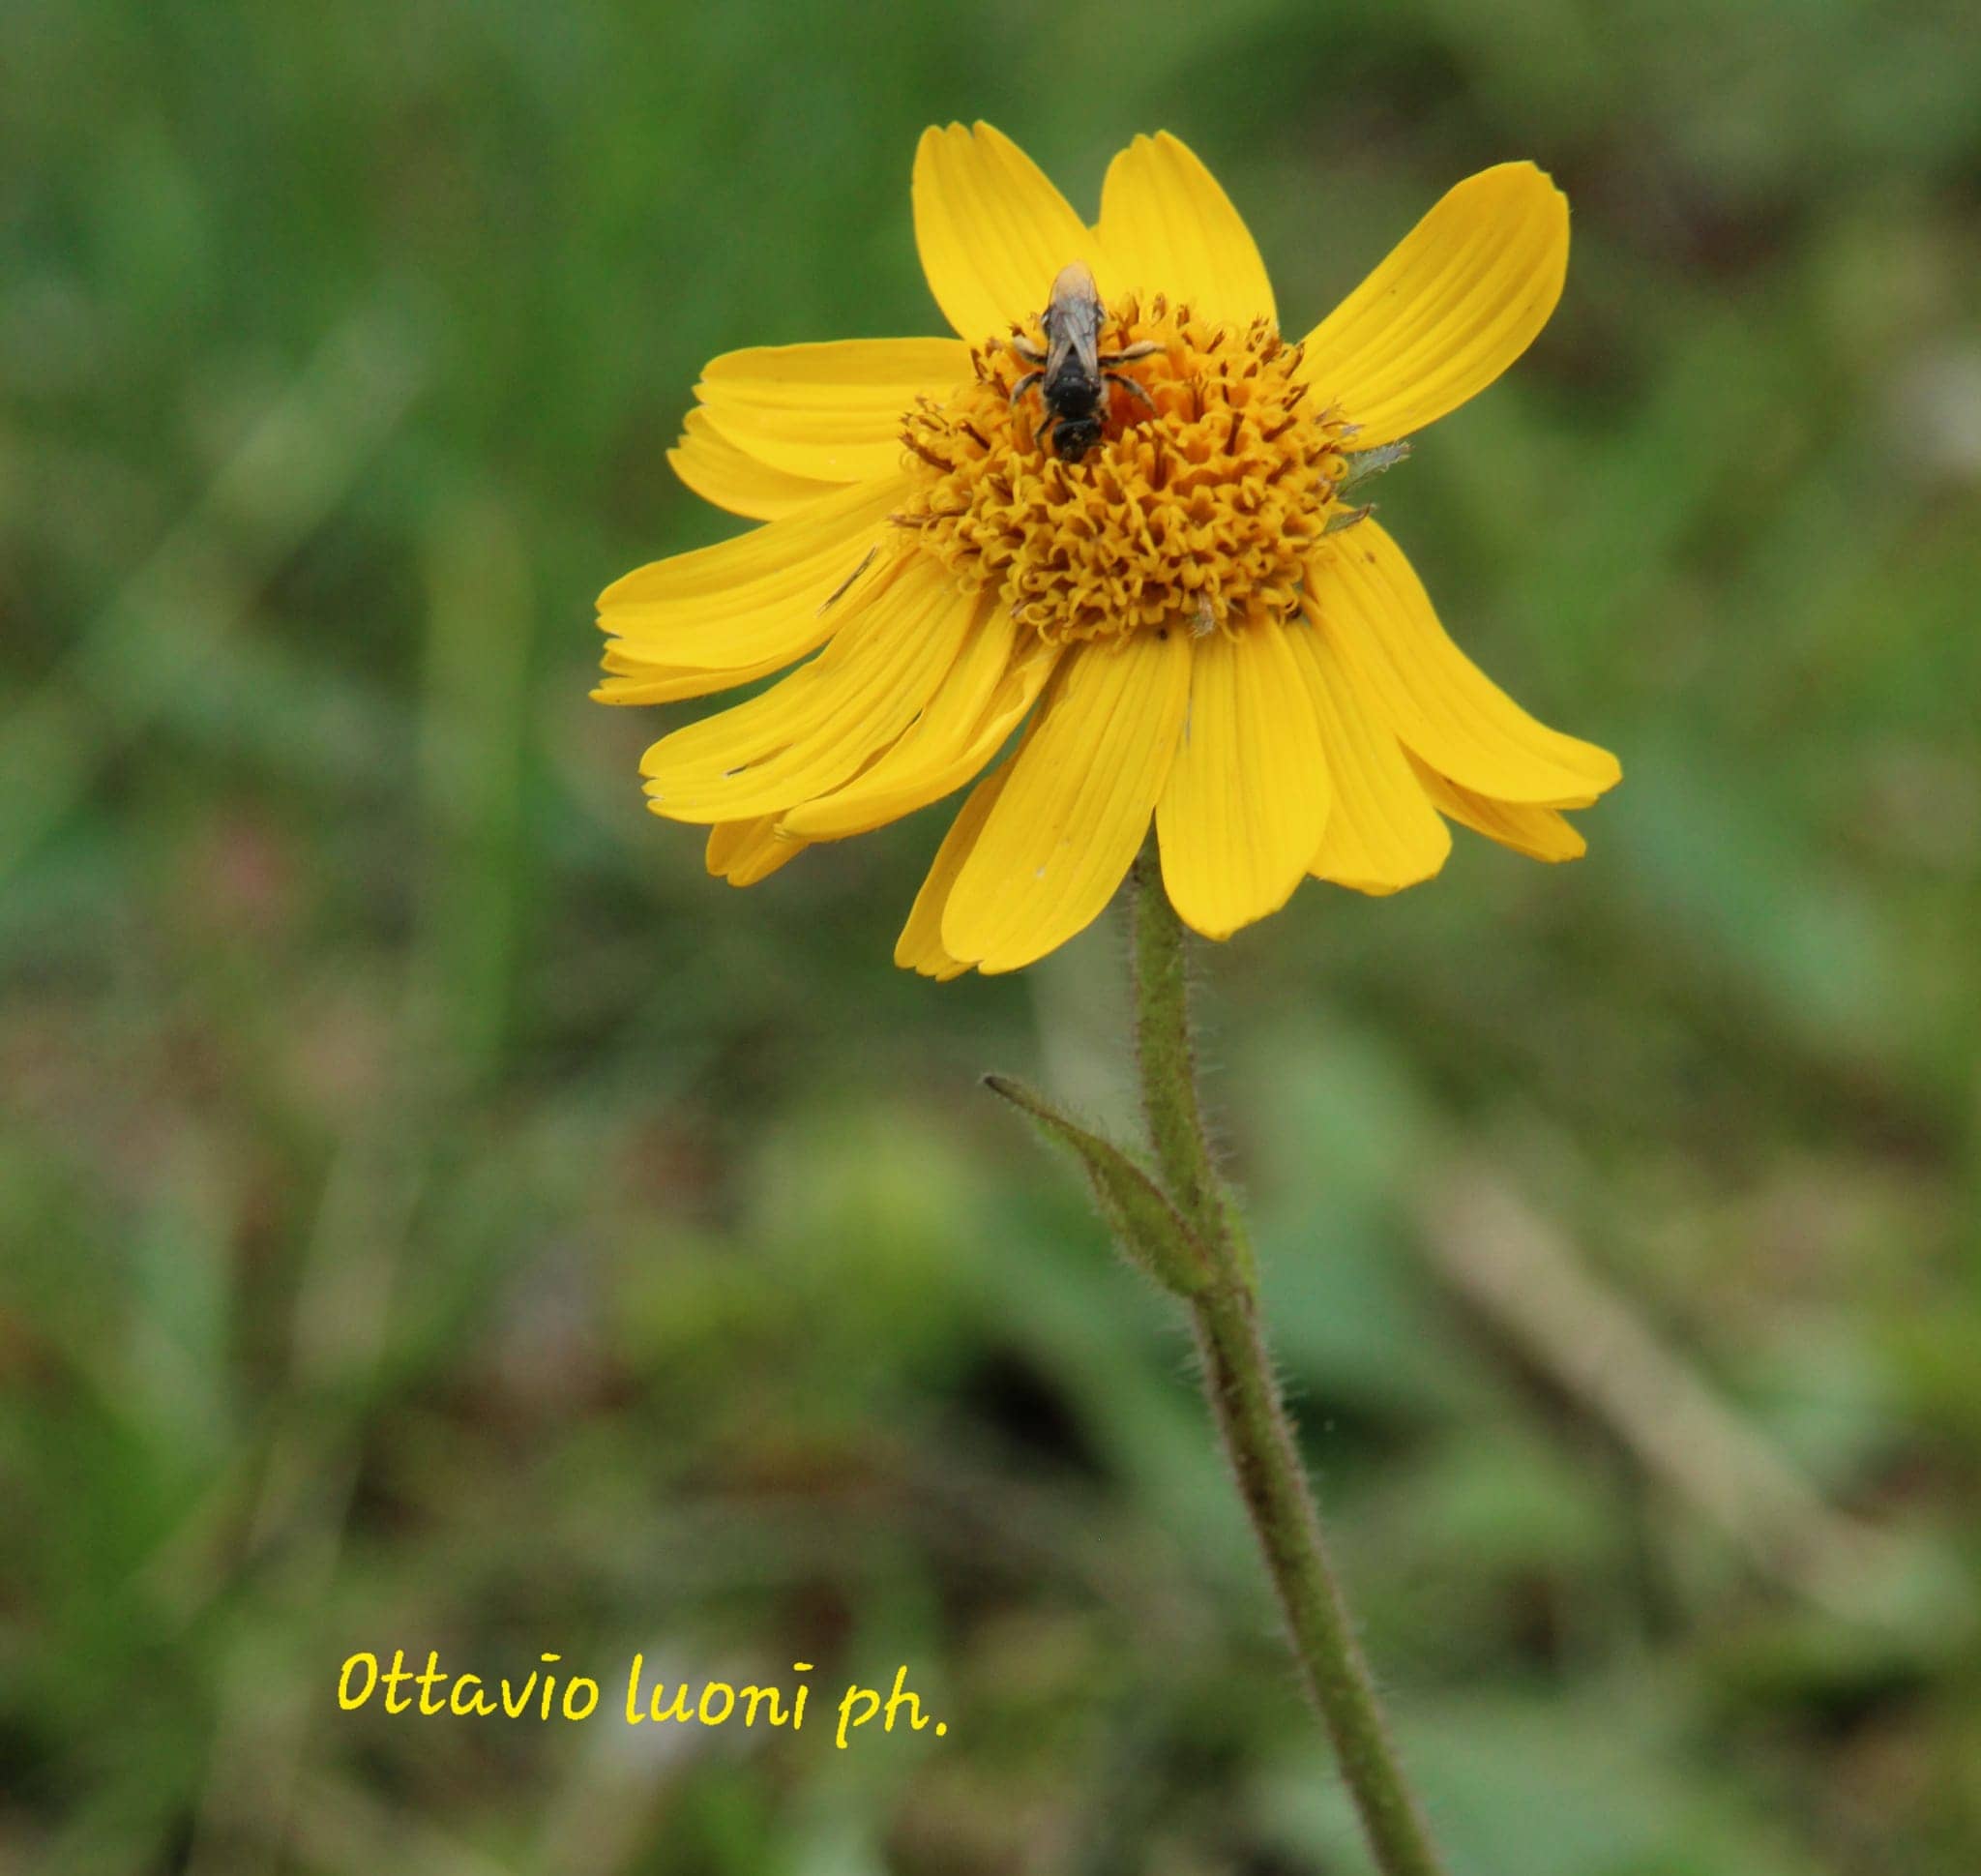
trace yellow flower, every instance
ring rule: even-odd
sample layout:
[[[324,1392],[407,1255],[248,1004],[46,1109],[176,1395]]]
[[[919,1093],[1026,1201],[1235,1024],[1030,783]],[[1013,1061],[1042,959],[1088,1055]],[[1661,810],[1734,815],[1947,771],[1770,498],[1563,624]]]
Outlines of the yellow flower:
[[[1345,491],[1389,449],[1486,387],[1527,347],[1560,296],[1568,244],[1566,198],[1530,164],[1500,164],[1452,189],[1350,297],[1295,344],[1280,338],[1273,291],[1252,236],[1209,171],[1173,136],[1139,137],[1109,165],[1098,223],[1088,227],[1017,145],[984,124],[926,132],[913,173],[914,228],[931,289],[959,338],[828,342],[733,351],[709,364],[673,463],[689,487],[761,528],[632,572],[602,595],[606,701],[652,703],[717,692],[819,655],[763,693],[661,739],[642,760],[652,810],[709,827],[708,869],[741,885],[763,878],[809,845],[870,830],[947,795],[978,776],[1020,728],[1017,747],[965,799],[908,918],[896,961],[937,977],[1020,968],[1076,935],[1106,908],[1154,821],[1168,897],[1192,928],[1219,939],[1281,907],[1307,874],[1376,894],[1430,878],[1450,850],[1445,817],[1539,859],[1569,859],[1585,849],[1559,810],[1586,806],[1621,774],[1611,754],[1542,726],[1493,685],[1449,640],[1403,552]],[[1056,276],[1076,261],[1091,271],[1107,312],[1100,349],[1123,354],[1092,449],[1061,448],[1028,362]]]

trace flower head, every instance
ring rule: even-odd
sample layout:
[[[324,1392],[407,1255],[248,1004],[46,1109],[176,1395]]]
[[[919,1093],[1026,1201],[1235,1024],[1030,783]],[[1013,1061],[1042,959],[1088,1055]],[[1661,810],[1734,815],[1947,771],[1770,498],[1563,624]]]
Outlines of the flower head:
[[[1109,168],[1098,224],[1087,226],[1015,144],[982,124],[925,133],[914,174],[915,230],[931,291],[960,337],[752,348],[711,362],[673,462],[690,488],[765,524],[740,538],[636,570],[601,596],[608,702],[658,702],[725,690],[814,656],[762,694],[661,739],[642,761],[654,812],[709,827],[709,870],[747,885],[813,845],[877,827],[976,782],[943,842],[897,948],[898,962],[936,976],[1021,968],[1074,936],[1105,908],[1154,820],[1168,897],[1195,930],[1219,938],[1283,906],[1304,876],[1383,894],[1433,877],[1449,851],[1448,818],[1543,860],[1575,858],[1584,846],[1559,811],[1585,806],[1620,777],[1613,756],[1536,723],[1452,644],[1404,556],[1352,491],[1415,432],[1486,386],[1527,347],[1559,298],[1567,257],[1567,202],[1531,164],[1506,164],[1460,183],[1337,310],[1295,343],[1281,336],[1271,286],[1251,235],[1211,175],[1174,137],[1138,138]],[[1088,322],[1048,313],[1077,288]]]

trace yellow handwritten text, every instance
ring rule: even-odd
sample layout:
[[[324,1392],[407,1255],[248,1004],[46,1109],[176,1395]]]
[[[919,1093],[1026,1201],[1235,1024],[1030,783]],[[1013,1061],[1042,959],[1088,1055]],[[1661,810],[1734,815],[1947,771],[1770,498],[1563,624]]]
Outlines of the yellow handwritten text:
[[[487,1718],[582,1721],[592,1716],[600,1702],[600,1682],[586,1675],[560,1676],[554,1671],[563,1655],[546,1650],[526,1678],[502,1677],[490,1683],[478,1674],[443,1671],[437,1650],[427,1650],[423,1668],[409,1668],[404,1649],[393,1649],[389,1667],[371,1651],[353,1653],[341,1663],[336,1691],[340,1710],[355,1712],[376,1702],[385,1713]],[[634,1653],[626,1676],[623,1718],[627,1725],[668,1724],[719,1727],[738,1722],[745,1728],[803,1730],[811,1688],[800,1679],[788,1690],[776,1684],[735,1684],[721,1681],[668,1682],[661,1676],[648,1681],[644,1653]],[[890,1693],[849,1682],[839,1703],[835,1745],[847,1750],[851,1735],[879,1718],[883,1734],[893,1734],[899,1715],[911,1733],[932,1727],[935,1737],[947,1736],[947,1724],[925,1712],[921,1699],[907,1687],[907,1666],[897,1670]],[[813,1672],[811,1661],[793,1662],[792,1673],[800,1678]]]
[[[416,1710],[421,1714],[489,1715],[499,1711],[509,1718],[521,1718],[535,1707],[535,1717],[544,1722],[551,1717],[559,1678],[537,1669],[517,1684],[505,1676],[499,1682],[499,1707],[490,1701],[480,1677],[470,1674],[455,1678],[440,1670],[437,1651],[428,1651],[425,1668],[415,1675],[406,1668],[403,1649],[394,1649],[391,1667],[381,1671],[379,1656],[370,1652],[355,1653],[342,1662],[338,1684],[338,1706],[347,1712],[364,1708],[382,1684],[384,1711],[395,1715]],[[577,1675],[565,1682],[557,1711],[564,1719],[577,1722],[589,1716],[601,1696],[597,1681]],[[547,1651],[540,1655],[541,1664],[555,1664],[563,1656]],[[417,1700],[403,1691],[408,1680],[418,1688]],[[444,1699],[440,1690],[451,1678],[456,1683]]]

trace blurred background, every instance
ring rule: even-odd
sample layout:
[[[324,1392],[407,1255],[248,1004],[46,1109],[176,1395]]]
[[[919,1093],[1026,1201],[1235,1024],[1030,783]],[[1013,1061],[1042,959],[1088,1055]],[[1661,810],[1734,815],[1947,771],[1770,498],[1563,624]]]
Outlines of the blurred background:
[[[732,532],[665,464],[700,362],[737,344],[939,330],[913,251],[906,184],[924,124],[984,115],[1015,134],[1090,213],[1108,157],[1138,130],[1172,128],[1226,180],[1304,330],[1458,177],[1516,155],[1551,168],[1576,205],[1568,294],[1523,366],[1430,436],[1379,495],[1459,638],[1539,715],[1621,752],[1626,786],[1587,817],[1588,860],[1547,870],[1465,836],[1437,885],[1380,902],[1320,887],[1202,961],[1214,1106],[1256,1217],[1286,1375],[1394,1718],[1464,1876],[1965,1876],[1981,1864],[1981,15],[1958,6],[1539,0],[937,7],[8,0],[0,24],[0,1859],[6,1871],[781,1876],[1363,1872],[1367,1863],[1293,1683],[1168,1311],[1113,1261],[1078,1187],[974,1082],[994,1066],[1123,1122],[1121,938],[1102,928],[1023,976],[931,988],[888,958],[947,811],[805,858],[746,895],[704,877],[698,837],[642,812],[637,752],[682,713],[599,709],[591,597],[629,566]],[[950,1731],[855,1742],[607,1721],[634,1649],[667,1679],[910,1679]],[[494,1678],[555,1651],[606,1687],[586,1726],[338,1712],[341,1659],[395,1647]]]

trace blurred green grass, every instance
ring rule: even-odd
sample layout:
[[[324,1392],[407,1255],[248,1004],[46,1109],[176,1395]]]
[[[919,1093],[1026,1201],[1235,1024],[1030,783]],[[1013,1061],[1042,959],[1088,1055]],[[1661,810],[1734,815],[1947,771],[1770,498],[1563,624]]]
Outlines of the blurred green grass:
[[[1557,872],[1464,841],[1437,887],[1379,903],[1319,890],[1205,960],[1219,1108],[1256,1208],[1288,1370],[1373,1650],[1459,1868],[1481,1876],[1966,1875],[1981,1858],[1981,1370],[1977,863],[1980,850],[1981,28],[1964,8],[1707,3],[1094,7],[174,6],[11,0],[0,41],[0,1868],[96,1871],[1337,1872],[1364,1866],[1289,1681],[1168,1320],[1109,1259],[1078,1194],[973,1087],[995,1065],[1118,1115],[1118,938],[1099,931],[1025,977],[931,989],[887,963],[940,816],[814,854],[744,897],[702,877],[697,841],[642,814],[633,765],[657,718],[590,706],[592,593],[634,563],[723,532],[664,463],[701,360],[737,344],[935,329],[907,223],[907,163],[925,122],[990,116],[1088,204],[1111,150],[1161,124],[1194,142],[1254,223],[1291,322],[1321,312],[1458,175],[1530,154],[1570,190],[1576,247],[1562,311],[1521,369],[1436,432],[1381,495],[1460,638],[1541,714],[1621,751],[1627,786],[1589,818],[1590,858]],[[1893,1533],[1899,1557],[1838,1612],[1707,1514],[1720,1452],[1678,1487],[1647,1473],[1640,1443],[1469,1301],[1448,1265],[1488,1239],[1438,1218],[1479,1161],[1839,1511]],[[914,1676],[951,1723],[947,1740],[743,1742],[337,1714],[337,1663],[393,1645],[497,1675],[553,1648],[608,1675],[636,1648],[688,1675]]]

